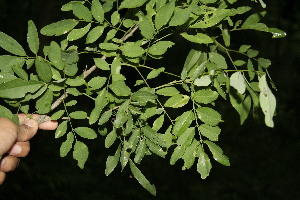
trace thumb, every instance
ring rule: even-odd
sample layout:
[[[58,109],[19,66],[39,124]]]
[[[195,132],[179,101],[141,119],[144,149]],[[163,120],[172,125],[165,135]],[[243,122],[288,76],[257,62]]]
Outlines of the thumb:
[[[22,142],[28,141],[29,140],[37,133],[38,127],[38,122],[36,120],[32,119],[26,119],[26,121],[25,119],[21,125],[20,124],[18,130],[18,134],[17,141]]]

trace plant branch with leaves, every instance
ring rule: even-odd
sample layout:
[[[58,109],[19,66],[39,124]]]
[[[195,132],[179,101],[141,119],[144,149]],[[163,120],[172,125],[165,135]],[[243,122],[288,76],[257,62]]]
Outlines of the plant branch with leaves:
[[[217,143],[221,132],[220,124],[226,121],[216,109],[217,105],[229,102],[239,115],[241,125],[249,117],[250,110],[257,119],[260,112],[264,114],[264,123],[270,127],[274,126],[273,118],[276,107],[276,99],[268,85],[268,81],[274,86],[267,71],[271,64],[270,60],[259,57],[259,51],[254,49],[248,44],[241,45],[238,49],[232,48],[231,34],[243,34],[242,30],[247,31],[259,31],[271,33],[273,38],[285,37],[285,33],[278,29],[269,27],[260,21],[266,12],[253,13],[250,1],[223,0],[115,0],[105,1],[94,0],[90,1],[71,1],[62,6],[61,11],[73,13],[74,19],[63,19],[43,27],[39,32],[32,20],[28,22],[27,42],[31,53],[27,53],[17,41],[5,33],[0,32],[0,46],[10,54],[0,56],[0,96],[5,104],[0,106],[0,116],[17,121],[15,113],[36,113],[50,116],[54,120],[62,120],[55,134],[55,138],[65,138],[59,151],[62,158],[71,152],[79,167],[83,168],[90,153],[84,141],[96,139],[101,135],[105,141],[105,149],[115,149],[115,153],[107,157],[105,174],[109,176],[120,163],[122,171],[127,165],[139,183],[152,194],[156,195],[156,189],[137,167],[147,155],[156,155],[166,159],[170,154],[170,164],[174,165],[179,159],[183,160],[183,170],[190,169],[195,163],[201,178],[205,179],[209,174],[212,167],[211,158],[225,166],[231,165],[229,159]],[[179,48],[180,56],[187,55],[184,63],[178,64],[182,73],[178,74],[169,71],[170,67],[159,67],[150,63],[166,59],[167,51],[171,48]],[[40,34],[55,39],[42,48],[39,40]],[[82,109],[79,101],[94,102],[91,110]],[[85,54],[95,63],[91,67],[83,66],[86,59]],[[183,42],[192,47],[186,52],[180,49]],[[84,120],[88,125],[77,127],[76,120]],[[169,76],[171,81],[165,82],[163,76]],[[262,0],[258,2],[263,8],[266,6]],[[132,68],[139,78],[134,79]],[[241,7],[237,2],[245,4]]]

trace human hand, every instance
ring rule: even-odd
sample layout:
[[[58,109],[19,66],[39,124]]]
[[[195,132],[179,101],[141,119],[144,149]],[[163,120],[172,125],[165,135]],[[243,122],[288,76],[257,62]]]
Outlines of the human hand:
[[[16,124],[10,120],[5,118],[0,118],[0,155],[1,159],[0,160],[0,185],[4,182],[6,176],[6,172],[13,171],[17,166],[19,162],[19,157],[23,157],[27,156],[30,150],[30,145],[29,140],[37,133],[38,129],[49,130],[55,130],[59,124],[55,121],[48,121],[44,123],[40,123],[40,125],[38,121],[41,115],[31,115],[32,117],[28,119],[28,115],[24,114],[18,114],[20,125]]]

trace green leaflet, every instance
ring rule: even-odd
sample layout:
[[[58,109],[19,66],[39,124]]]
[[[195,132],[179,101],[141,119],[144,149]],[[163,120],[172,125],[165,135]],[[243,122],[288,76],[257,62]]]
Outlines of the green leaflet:
[[[90,125],[93,124],[98,121],[99,118],[102,111],[108,103],[107,96],[107,90],[105,89],[103,89],[98,95],[95,100],[95,106],[90,115],[89,122]]]
[[[65,157],[70,151],[72,148],[74,140],[74,136],[72,132],[70,132],[67,134],[67,138],[66,141],[65,141],[61,144],[60,151],[60,155],[61,157]]]
[[[42,28],[41,30],[41,34],[48,36],[59,36],[67,33],[73,29],[79,22],[79,21],[72,19],[65,19],[48,25]]]
[[[74,29],[68,34],[67,39],[68,41],[72,41],[77,40],[81,38],[85,35],[87,34],[91,27],[91,23],[89,23],[89,24],[82,28],[78,29]]]
[[[181,107],[185,106],[189,101],[190,97],[187,95],[178,94],[176,95],[175,95],[169,98],[164,105],[166,107],[178,108]]]
[[[155,26],[157,30],[161,29],[162,27],[168,23],[172,16],[175,9],[175,1],[173,0],[171,2],[164,5],[158,10],[156,15],[155,16]]]
[[[135,8],[140,7],[148,0],[126,0],[122,1],[120,6],[119,9],[128,8]]]
[[[140,140],[139,141],[139,142],[135,152],[134,162],[138,164],[139,164],[145,155],[147,148],[145,140],[147,139],[142,139]]]
[[[204,89],[197,91],[192,97],[194,101],[198,102],[199,103],[207,104],[211,103],[217,99],[218,97],[218,93],[215,91],[213,91],[209,89],[206,90]]]
[[[164,151],[162,147],[156,144],[150,140],[146,139],[146,143],[148,148],[149,148],[150,151],[159,156],[163,158],[165,158],[165,157],[167,153],[168,152]]]
[[[3,98],[15,99],[24,97],[27,93],[33,93],[37,91],[43,84],[42,82],[32,80],[28,81],[26,81],[18,78],[4,83],[0,85],[0,97]]]
[[[40,43],[39,42],[38,32],[36,27],[33,21],[31,20],[29,21],[28,22],[28,27],[27,38],[27,42],[31,51],[35,54],[37,54],[37,51],[38,53]]]
[[[119,108],[117,113],[113,124],[115,128],[120,128],[125,124],[128,119],[128,109],[129,101],[125,101]]]
[[[61,10],[64,11],[73,11],[73,13],[76,17],[85,21],[90,22],[92,21],[92,14],[90,10],[85,6],[82,4],[85,2],[72,1],[62,6]]]
[[[128,57],[133,58],[141,56],[145,53],[145,50],[141,47],[132,43],[126,42],[128,43],[126,43],[120,47],[121,52],[122,50],[123,55]]]
[[[191,145],[187,147],[182,157],[183,161],[184,159],[184,164],[183,169],[190,169],[192,166],[194,164],[197,153],[197,148],[200,143],[200,142],[194,139]]]
[[[189,18],[192,11],[192,7],[189,7],[184,9],[178,8],[176,6],[174,13],[174,14],[169,23],[170,26],[177,26],[182,25],[187,22]]]
[[[112,114],[112,110],[107,110],[109,111],[105,111],[102,115],[99,120],[98,125],[103,125],[104,124],[111,118]]]
[[[162,128],[164,121],[164,114],[163,114],[157,118],[153,123],[153,125],[152,129],[155,131],[157,131],[161,128]]]
[[[246,86],[243,74],[240,72],[236,72],[232,74],[230,78],[230,86],[231,86],[237,90],[240,94],[244,94],[246,90]]]
[[[162,137],[161,138],[159,133],[158,133],[149,126],[148,125],[144,127],[143,126],[142,131],[144,135],[145,136],[151,141],[156,144],[163,147],[167,147],[166,146],[164,139]]]
[[[78,127],[73,130],[80,136],[87,139],[93,139],[97,138],[97,134],[96,133],[93,129],[86,127]]]
[[[200,57],[202,53],[203,52],[193,49],[191,49],[185,61],[183,69],[181,73],[181,79],[185,79],[188,73],[193,67],[196,64]]]
[[[214,52],[210,52],[209,54],[209,58],[211,62],[215,63],[218,67],[219,68],[223,69],[227,69],[228,67],[225,59],[221,54]]]
[[[120,15],[118,11],[117,11],[113,12],[113,14],[111,16],[111,22],[113,26],[116,26],[120,21]]]
[[[115,141],[117,139],[117,135],[116,130],[114,127],[113,130],[106,136],[105,141],[105,147],[107,148],[111,147],[111,146]]]
[[[208,146],[210,150],[213,155],[213,158],[218,162],[225,166],[230,166],[230,163],[228,157],[223,154],[223,151],[219,146],[212,142],[207,140],[205,140],[204,143]]]
[[[168,48],[172,47],[175,43],[174,43],[170,41],[160,41],[154,44],[148,49],[148,53],[154,56],[159,56],[165,53],[168,49]]]
[[[139,28],[141,32],[141,35],[147,39],[152,39],[154,35],[154,26],[152,20],[147,17],[144,16],[140,14],[139,17]]]
[[[76,111],[69,113],[69,117],[75,119],[86,119],[87,117],[87,113],[83,111]]]
[[[185,38],[187,40],[194,43],[203,44],[208,44],[213,43],[213,41],[208,35],[200,33],[198,33],[195,35],[189,35],[186,33],[181,33],[181,36]]]
[[[98,77],[94,77],[88,82],[88,86],[92,88],[91,89],[95,90],[99,89],[103,87],[107,80],[107,78],[106,77],[102,77],[96,76]]]
[[[177,117],[176,121],[172,130],[172,134],[178,137],[179,136],[184,132],[186,131],[186,130],[191,124],[194,119],[193,112],[191,111],[186,111],[181,115],[178,117]]]
[[[92,15],[98,22],[102,23],[104,20],[104,10],[100,2],[98,1],[100,0],[93,0],[92,3],[91,9]]]
[[[84,85],[86,83],[83,77],[82,76],[78,76],[75,78],[69,78],[66,80],[66,84],[70,86],[75,86],[73,87]]]
[[[245,95],[242,95],[237,92],[233,90],[230,90],[229,97],[230,97],[230,101],[232,105],[238,113],[240,116],[240,122],[242,125],[247,118],[251,109],[252,104],[251,97],[247,95],[245,99]]]
[[[43,94],[43,96],[36,101],[36,106],[35,106],[37,110],[38,113],[41,114],[46,114],[51,111],[51,105],[53,101],[53,91],[49,89]]]
[[[52,74],[53,76],[51,69],[51,65],[42,58],[43,57],[38,56],[35,61],[36,71],[38,75],[41,80],[47,83],[51,81],[52,79]]]
[[[82,142],[80,141],[76,141],[74,147],[73,154],[73,158],[78,161],[78,166],[82,169],[83,169],[89,155],[88,147]]]
[[[136,149],[138,143],[141,137],[140,135],[140,131],[141,133],[140,129],[133,129],[131,136],[130,135],[128,142],[129,146],[129,150],[130,148],[131,152],[134,152]]]
[[[215,110],[211,108],[207,107],[200,107],[196,109],[198,117],[200,120],[209,125],[214,126],[218,125],[221,120],[221,115]]]
[[[97,26],[95,27],[90,31],[89,32],[86,39],[86,43],[88,44],[93,43],[100,38],[100,37],[103,33],[105,28],[104,26]]]
[[[99,68],[103,70],[110,70],[110,68],[108,64],[104,59],[98,58],[94,58],[95,65]]]
[[[15,55],[22,56],[26,56],[26,53],[22,46],[14,39],[8,35],[0,31],[0,47],[1,47],[5,50]]]
[[[17,124],[19,124],[19,120],[18,116],[13,114],[9,109],[1,105],[0,106],[0,117],[1,117],[5,118],[10,119]]]
[[[27,81],[28,79],[28,75],[26,71],[22,68],[25,62],[25,59],[23,62],[17,65],[12,66],[12,69],[15,74],[19,77],[22,78],[22,79]]]
[[[17,78],[17,77],[13,75],[10,73],[0,73],[0,78],[1,76],[0,80],[0,84],[13,80]]]
[[[130,155],[130,147],[128,142],[126,141],[124,141],[123,147],[121,151],[120,161],[122,170],[123,170],[128,163]]]
[[[174,87],[166,87],[161,89],[160,89],[156,91],[156,94],[166,96],[173,96],[181,93]]]
[[[121,149],[121,145],[120,144],[117,150],[114,155],[115,156],[108,156],[106,162],[106,167],[105,172],[106,176],[110,175],[113,171],[117,165],[119,161]]]
[[[141,102],[145,102],[152,101],[158,98],[157,97],[156,95],[146,91],[142,91],[140,90],[136,92],[131,95],[132,100],[134,101]]]
[[[218,141],[218,137],[221,132],[221,129],[217,126],[214,127],[206,124],[201,124],[199,127],[199,131],[202,133],[200,134],[208,138],[209,140],[214,141]]]
[[[118,96],[129,96],[131,93],[131,89],[126,85],[124,81],[118,81],[114,82],[109,86],[112,91]]]
[[[57,111],[51,115],[51,120],[58,120],[59,119],[64,115],[65,111],[66,110],[59,110]]]
[[[266,79],[266,75],[263,75],[259,80],[260,95],[259,97],[260,105],[265,116],[265,124],[269,127],[274,127],[273,117],[276,109],[276,99],[272,92],[268,86]]]
[[[210,85],[212,81],[211,80],[210,75],[205,75],[199,78],[195,79],[194,84],[194,85],[199,86],[206,86]]]
[[[198,156],[197,171],[201,174],[201,178],[204,179],[208,176],[212,167],[210,160],[208,156],[204,151],[201,146],[202,145],[199,145],[197,151]]]
[[[68,121],[64,121],[60,123],[56,130],[55,134],[55,138],[59,138],[63,136],[66,132],[68,127]]]
[[[56,42],[52,41],[50,45],[50,47],[48,57],[50,61],[57,69],[62,70],[64,69],[65,64],[62,60],[62,55],[61,57],[62,52],[61,48]]]
[[[153,195],[156,195],[156,190],[155,186],[150,183],[142,173],[131,160],[129,160],[130,168],[133,175],[143,187]]]

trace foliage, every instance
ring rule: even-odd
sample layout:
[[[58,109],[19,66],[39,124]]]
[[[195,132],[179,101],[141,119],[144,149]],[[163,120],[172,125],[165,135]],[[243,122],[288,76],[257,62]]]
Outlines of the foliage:
[[[171,166],[182,158],[183,162],[182,170],[189,169],[194,165],[204,180],[208,176],[212,167],[211,157],[224,166],[230,166],[229,159],[217,144],[221,132],[220,123],[224,122],[217,108],[228,100],[239,115],[241,125],[247,119],[251,110],[254,118],[259,118],[260,112],[264,114],[264,123],[270,127],[274,126],[273,118],[276,108],[276,101],[268,82],[274,86],[267,71],[272,61],[259,57],[259,51],[254,49],[247,43],[235,49],[231,47],[231,36],[233,32],[251,31],[255,30],[271,33],[273,38],[285,37],[285,33],[279,29],[267,27],[260,19],[267,13],[264,11],[256,13],[252,11],[256,4],[234,0],[118,0],[94,1],[72,1],[62,6],[61,10],[67,12],[72,11],[75,19],[63,19],[43,27],[40,31],[42,35],[51,37],[51,42],[42,48],[39,39],[40,35],[33,21],[29,20],[27,39],[30,54],[14,39],[0,31],[0,46],[11,55],[0,55],[0,96],[7,105],[0,107],[0,116],[17,120],[13,112],[50,114],[52,120],[63,120],[56,131],[55,138],[64,138],[60,151],[61,158],[67,156],[71,151],[80,168],[84,168],[89,152],[86,141],[96,139],[100,135],[105,138],[105,148],[116,150],[114,154],[107,157],[105,174],[109,176],[120,163],[121,168],[129,167],[133,175],[142,186],[152,194],[156,195],[156,189],[137,167],[146,156],[154,154],[166,159],[169,154]],[[181,70],[180,75],[168,71],[171,67],[148,66],[152,59],[157,63],[166,56],[169,48],[180,48],[178,37],[191,45],[189,52],[182,52],[181,55],[187,55],[184,63],[177,65]],[[92,57],[93,65],[89,68],[83,67],[81,62],[85,60],[85,55]],[[80,107],[81,101],[93,102],[92,110],[86,110]],[[165,80],[163,76],[170,76],[172,81],[159,84]],[[140,78],[132,81],[133,70]],[[78,120],[83,120],[87,125],[77,126]],[[258,0],[262,7],[266,6],[263,1]]]

